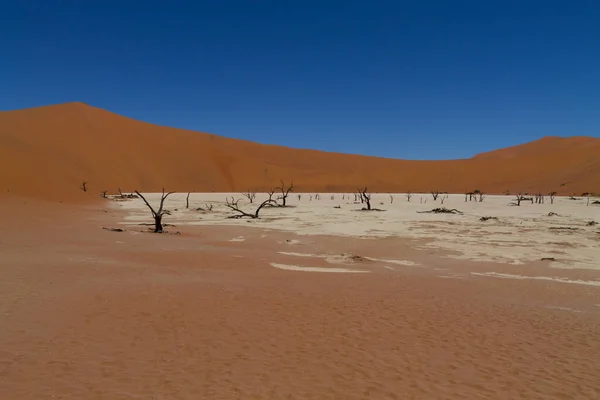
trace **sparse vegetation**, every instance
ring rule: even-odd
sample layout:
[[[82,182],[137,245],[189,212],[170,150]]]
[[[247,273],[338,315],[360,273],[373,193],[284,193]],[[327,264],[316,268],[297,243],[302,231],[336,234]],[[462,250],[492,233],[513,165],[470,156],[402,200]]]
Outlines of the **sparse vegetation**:
[[[436,208],[429,211],[417,211],[417,213],[426,213],[445,214],[459,214],[461,215],[464,214],[460,211],[456,209],[449,209],[444,207],[442,208]]]
[[[431,194],[432,196],[434,201],[438,201],[437,200],[439,196],[440,192],[436,190],[432,191],[431,190]]]
[[[407,197],[407,201],[410,202],[413,195],[410,191],[408,192],[407,192],[405,196]]]
[[[253,203],[256,197],[256,193],[248,191],[242,194],[248,199],[249,203]]]
[[[164,187],[163,189],[159,207],[157,212],[154,209],[140,192],[136,190],[135,193],[143,200],[146,205],[150,210],[153,218],[154,218],[154,233],[162,233],[163,231],[162,217],[166,213],[164,209],[164,203],[166,199],[169,195],[173,194],[175,192],[171,192],[165,193]]]
[[[234,215],[228,218],[241,218],[245,217],[255,219],[259,219],[259,213],[261,209],[270,204],[277,204],[273,199],[272,201],[271,196],[267,200],[263,201],[256,209],[253,213],[248,213],[239,208],[239,199],[235,200],[232,196],[231,199],[226,199],[226,206],[233,211],[237,212],[239,215]]]

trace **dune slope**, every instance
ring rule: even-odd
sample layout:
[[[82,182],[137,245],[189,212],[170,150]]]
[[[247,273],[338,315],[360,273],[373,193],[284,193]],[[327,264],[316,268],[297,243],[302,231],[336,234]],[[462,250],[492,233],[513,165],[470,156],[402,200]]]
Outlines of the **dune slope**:
[[[392,192],[437,190],[455,192],[478,189],[491,193],[501,193],[505,191],[557,191],[563,194],[600,191],[600,139],[583,137],[563,138],[549,137],[527,144],[478,155],[470,159],[446,161],[418,161],[398,160],[297,149],[255,143],[198,132],[159,126],[135,120],[81,103],[62,104],[0,113],[0,190],[13,194],[51,200],[84,201],[96,198],[103,189],[115,194],[118,188],[124,190],[158,191],[163,187],[173,191],[222,192],[266,189],[279,184],[280,179],[293,180],[297,191],[354,191],[357,186],[368,186],[371,191]],[[80,190],[81,181],[87,181],[88,193]]]

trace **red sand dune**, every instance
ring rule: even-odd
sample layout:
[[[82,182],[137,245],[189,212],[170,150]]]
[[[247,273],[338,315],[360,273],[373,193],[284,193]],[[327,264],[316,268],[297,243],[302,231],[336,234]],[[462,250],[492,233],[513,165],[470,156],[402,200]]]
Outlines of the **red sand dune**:
[[[279,179],[294,180],[297,191],[352,191],[365,184],[374,192],[428,191],[433,189],[450,192],[461,192],[478,189],[491,193],[526,191],[556,191],[562,194],[600,191],[600,139],[584,137],[561,138],[549,137],[530,143],[478,155],[470,159],[443,161],[409,161],[286,148],[221,137],[211,134],[159,126],[138,121],[81,103],[70,103],[0,113],[0,191],[49,200],[84,201],[96,198],[102,189],[115,193],[119,187],[126,191],[159,191],[163,186],[173,191],[222,192],[266,189],[279,183]],[[83,193],[79,188],[82,181],[88,181],[89,192]]]

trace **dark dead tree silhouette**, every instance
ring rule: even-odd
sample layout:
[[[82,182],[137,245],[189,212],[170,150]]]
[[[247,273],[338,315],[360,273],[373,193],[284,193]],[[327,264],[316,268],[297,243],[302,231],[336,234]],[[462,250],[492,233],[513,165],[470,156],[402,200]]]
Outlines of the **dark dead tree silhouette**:
[[[391,194],[389,194],[390,200],[390,204],[392,204],[394,200],[394,196]]]
[[[551,204],[554,204],[554,200],[557,193],[558,192],[553,191],[549,193],[550,200]]]
[[[164,203],[167,197],[176,192],[170,192],[166,193],[163,187],[159,208],[156,212],[154,209],[140,192],[136,190],[135,193],[143,200],[146,205],[150,210],[155,224],[154,233],[162,233],[163,229],[162,218],[165,213],[164,207]]]
[[[277,203],[273,199],[268,199],[262,202],[253,213],[249,213],[244,211],[239,207],[239,203],[240,199],[236,200],[232,197],[230,199],[226,199],[226,206],[233,211],[237,212],[239,215],[234,215],[228,218],[243,218],[245,217],[255,219],[259,219],[259,213],[261,209],[270,204],[272,205]]]
[[[438,201],[437,200],[439,196],[440,192],[436,190],[432,191],[431,190],[431,194],[432,196],[434,201]]]
[[[189,209],[189,202],[190,192],[188,192],[186,198],[186,209]]]
[[[107,190],[103,190],[102,192],[101,190],[101,194],[102,198],[107,198],[107,192],[108,192]]]
[[[247,198],[251,204],[255,202],[254,201],[256,197],[256,193],[248,191],[248,192],[243,193],[243,196]]]
[[[410,191],[408,192],[407,192],[405,196],[407,197],[407,201],[410,202],[413,195]]]
[[[81,184],[81,189],[83,192],[87,192],[88,188],[87,190],[87,181],[83,181]]]
[[[299,201],[302,199],[302,194],[297,194],[297,197]]]
[[[281,197],[280,195],[279,198],[282,202],[280,206],[283,207],[287,207],[287,199],[289,195],[290,192],[294,189],[293,180],[287,188],[283,180],[280,181],[281,185],[282,186],[278,187],[278,188],[281,193]]]
[[[364,187],[364,189],[358,189],[358,192],[360,196],[362,202],[366,204],[366,208],[363,208],[363,210],[369,211],[371,210],[371,206],[370,199],[371,201],[371,196],[372,195],[367,192],[367,187]]]

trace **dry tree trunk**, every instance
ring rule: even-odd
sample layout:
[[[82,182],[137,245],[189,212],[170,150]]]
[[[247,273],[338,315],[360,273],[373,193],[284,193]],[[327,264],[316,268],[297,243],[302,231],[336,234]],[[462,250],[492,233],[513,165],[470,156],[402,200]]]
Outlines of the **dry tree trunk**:
[[[410,202],[413,195],[411,192],[407,192],[406,195],[408,203],[409,202]]]
[[[189,202],[190,192],[188,192],[186,198],[186,209],[190,208],[189,207]]]
[[[157,233],[162,233],[163,231],[162,218],[164,214],[163,206],[165,201],[167,197],[176,192],[169,192],[165,194],[164,188],[163,188],[161,197],[160,204],[158,211],[155,211],[154,209],[140,192],[136,190],[135,193],[143,200],[146,205],[150,210],[153,218],[154,218],[155,225],[154,232]]]

